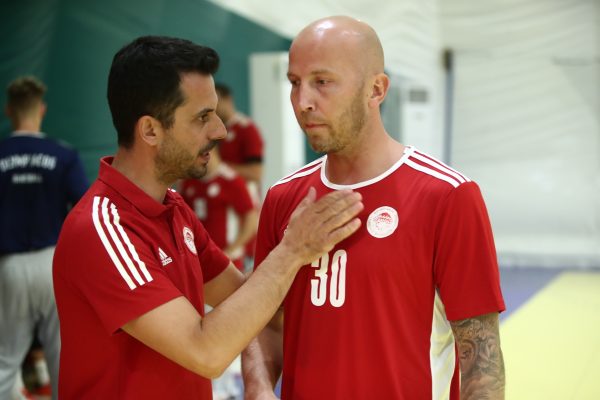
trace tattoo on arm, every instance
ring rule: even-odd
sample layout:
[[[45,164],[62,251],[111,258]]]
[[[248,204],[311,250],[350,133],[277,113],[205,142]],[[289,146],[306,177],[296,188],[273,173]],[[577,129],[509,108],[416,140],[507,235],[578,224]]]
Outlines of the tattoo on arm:
[[[505,379],[504,363],[500,344],[498,314],[493,313],[463,320],[450,322],[458,348],[461,374],[461,399],[504,399]]]

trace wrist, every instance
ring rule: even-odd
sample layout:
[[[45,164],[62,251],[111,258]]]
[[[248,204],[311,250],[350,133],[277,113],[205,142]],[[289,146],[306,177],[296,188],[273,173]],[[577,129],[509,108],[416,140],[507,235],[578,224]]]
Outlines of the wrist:
[[[245,381],[244,392],[244,399],[247,400],[273,399],[275,395],[274,392],[274,388],[269,385],[265,384],[247,384],[247,386]]]
[[[268,257],[272,257],[274,262],[282,267],[281,269],[287,271],[291,271],[294,275],[300,268],[303,264],[303,260],[301,255],[298,251],[298,249],[293,246],[288,245],[285,241],[281,241],[272,251]]]

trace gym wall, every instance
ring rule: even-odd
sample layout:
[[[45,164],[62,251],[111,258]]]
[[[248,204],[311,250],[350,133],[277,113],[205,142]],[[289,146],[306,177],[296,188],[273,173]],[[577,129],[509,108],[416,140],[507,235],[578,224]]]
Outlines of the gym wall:
[[[180,37],[215,48],[221,56],[221,67],[215,79],[230,85],[234,93],[237,107],[243,112],[249,113],[248,57],[250,53],[265,51],[284,51],[289,48],[290,40],[204,0],[103,0],[22,0],[17,2],[0,1],[0,82],[3,92],[11,80],[20,75],[34,74],[48,85],[47,97],[48,112],[41,129],[49,136],[64,140],[79,150],[90,180],[97,176],[99,157],[113,153],[116,149],[116,133],[113,127],[106,99],[106,83],[112,58],[118,49],[140,35],[164,35]],[[12,131],[9,122],[4,116],[0,121],[0,137],[6,137]],[[6,96],[2,92],[1,106],[4,110]]]

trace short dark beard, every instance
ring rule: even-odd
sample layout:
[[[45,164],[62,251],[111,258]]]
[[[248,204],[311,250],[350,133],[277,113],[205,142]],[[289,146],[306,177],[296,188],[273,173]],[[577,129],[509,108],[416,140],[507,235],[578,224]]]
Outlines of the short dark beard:
[[[179,179],[186,178],[189,173],[189,166],[187,170],[183,169],[185,165],[192,165],[194,161],[194,157],[190,155],[181,149],[175,139],[168,137],[163,143],[163,145],[155,157],[155,174],[159,182],[163,183],[167,185],[171,185]]]
[[[364,109],[363,102],[362,92],[364,85],[364,80],[354,97],[352,102],[348,108],[343,112],[338,120],[342,123],[335,129],[329,128],[330,137],[329,142],[322,145],[309,143],[312,149],[318,153],[334,153],[343,149],[354,141],[356,137],[362,130],[366,121],[366,113]]]

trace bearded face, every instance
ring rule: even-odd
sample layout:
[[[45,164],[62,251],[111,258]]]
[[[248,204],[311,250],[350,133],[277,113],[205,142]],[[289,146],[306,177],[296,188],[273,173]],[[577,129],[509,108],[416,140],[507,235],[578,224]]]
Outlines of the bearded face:
[[[206,175],[207,171],[207,163],[202,156],[214,148],[217,142],[213,141],[195,153],[178,142],[169,131],[167,132],[164,140],[155,158],[155,163],[156,175],[160,181],[169,184],[179,179],[185,179],[189,178],[198,179]]]
[[[312,131],[303,129],[313,150],[320,153],[334,153],[342,150],[354,141],[359,132],[363,129],[366,118],[366,106],[361,95],[363,90],[362,85],[349,100],[337,106],[341,111],[337,113],[328,119],[324,118],[326,123],[322,131]]]

